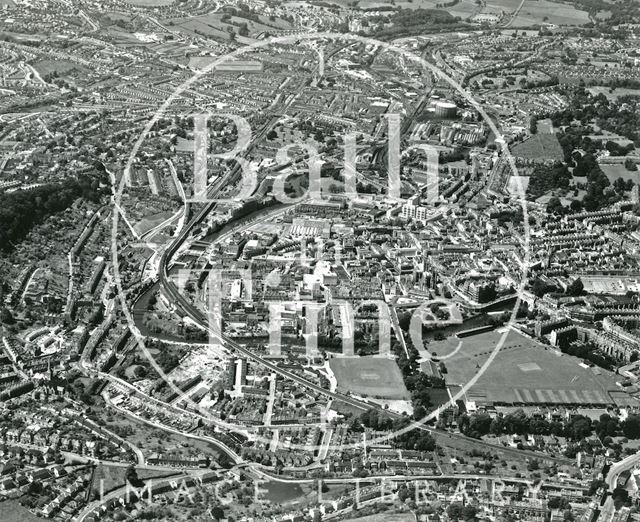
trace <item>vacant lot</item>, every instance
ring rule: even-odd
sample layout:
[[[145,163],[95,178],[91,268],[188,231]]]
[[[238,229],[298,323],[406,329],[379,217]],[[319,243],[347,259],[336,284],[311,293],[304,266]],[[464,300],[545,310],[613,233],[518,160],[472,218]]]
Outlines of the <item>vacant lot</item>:
[[[335,358],[330,360],[330,367],[336,377],[338,384],[338,390],[345,392],[350,392],[358,395],[389,399],[409,399],[409,394],[404,385],[402,375],[395,361],[390,359],[367,357],[356,357],[352,358]]]
[[[573,404],[580,405],[613,403],[608,391],[617,390],[615,375],[604,370],[584,367],[578,358],[565,355],[537,343],[513,331],[509,331],[501,350],[491,364],[466,394],[468,400],[483,402],[489,401],[506,404]],[[448,371],[446,377],[448,385],[464,385],[472,379],[487,360],[505,332],[501,330],[464,338],[462,346],[452,357],[444,361]],[[440,355],[451,353],[454,342],[459,340],[448,340],[442,343],[431,343],[431,349]]]

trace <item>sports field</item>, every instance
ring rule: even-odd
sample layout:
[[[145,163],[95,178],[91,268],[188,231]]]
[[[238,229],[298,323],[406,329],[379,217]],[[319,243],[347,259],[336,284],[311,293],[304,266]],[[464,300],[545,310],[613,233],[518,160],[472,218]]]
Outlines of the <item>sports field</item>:
[[[494,402],[500,404],[560,404],[595,405],[614,404],[609,392],[618,390],[614,373],[597,368],[584,367],[578,358],[566,355],[529,339],[514,331],[510,331],[501,350],[488,368],[466,394],[466,399],[480,403]],[[488,359],[505,330],[499,330],[461,339],[451,338],[441,343],[430,342],[430,349],[442,357],[451,352],[462,342],[460,349],[451,357],[444,360],[448,372],[446,376],[447,384],[453,387],[466,385]]]
[[[395,361],[390,359],[367,357],[351,357],[347,358],[336,358],[330,359],[329,364],[337,380],[339,391],[346,392],[369,397],[391,399],[406,399],[411,398],[404,384],[402,375]]]

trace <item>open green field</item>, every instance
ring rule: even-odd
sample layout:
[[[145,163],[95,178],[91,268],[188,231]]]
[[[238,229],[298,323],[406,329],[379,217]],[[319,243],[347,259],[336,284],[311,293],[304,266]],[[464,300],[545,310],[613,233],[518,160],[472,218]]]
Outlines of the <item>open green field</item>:
[[[625,96],[640,96],[640,89],[618,88],[614,89],[611,93],[609,87],[599,86],[595,86],[587,88],[590,93],[594,95],[603,94],[610,100],[616,100],[620,97]]]
[[[105,494],[126,485],[127,468],[118,466],[112,466],[100,464],[96,469],[93,479],[92,489],[97,492],[101,491]],[[174,472],[169,472],[161,470],[154,470],[140,469],[136,471],[138,478],[142,480],[157,479],[181,474],[179,469]]]
[[[516,10],[520,3],[520,0],[489,0],[486,4],[486,9],[482,11],[486,13],[486,10],[492,10],[494,11],[503,10],[507,13],[512,13]]]
[[[514,331],[509,331],[503,346],[493,362],[466,394],[467,400],[508,404],[572,404],[581,405],[614,403],[608,392],[618,390],[614,373],[599,369],[582,367],[580,359],[562,354],[554,349],[548,348]],[[462,347],[451,357],[444,361],[448,372],[446,378],[448,386],[464,385],[472,379],[487,360],[504,333],[503,329],[460,339],[451,338],[441,343],[431,342],[430,349],[442,356],[452,352],[453,345],[463,341]]]
[[[46,520],[32,514],[27,508],[20,505],[18,500],[8,500],[0,503],[0,519],[4,522],[34,522]]]
[[[560,162],[564,157],[563,150],[555,134],[535,134],[528,139],[520,143],[515,144],[511,149],[512,154],[516,157],[541,161],[553,159]]]
[[[33,64],[33,67],[43,76],[54,72],[61,76],[70,71],[75,70],[84,70],[84,67],[71,61],[63,60],[42,60]]]
[[[557,3],[546,0],[539,0],[530,2],[525,1],[524,5],[511,25],[512,28],[522,27],[526,27],[538,24],[548,23],[558,25],[582,25],[588,23],[590,20],[587,12],[579,10],[572,6]]]
[[[634,172],[627,170],[623,164],[603,164],[599,166],[607,177],[610,182],[612,183],[620,177],[626,181],[629,180],[633,180],[636,184],[640,184],[640,170],[634,171]]]
[[[172,213],[168,211],[164,211],[152,215],[146,216],[139,221],[134,225],[134,228],[138,234],[142,235],[148,232],[165,221],[172,216]]]
[[[334,358],[329,361],[330,367],[336,377],[338,384],[338,390],[345,392],[350,392],[358,395],[389,399],[409,399],[409,394],[403,382],[402,375],[395,361],[391,359],[368,357],[354,357],[350,358]]]

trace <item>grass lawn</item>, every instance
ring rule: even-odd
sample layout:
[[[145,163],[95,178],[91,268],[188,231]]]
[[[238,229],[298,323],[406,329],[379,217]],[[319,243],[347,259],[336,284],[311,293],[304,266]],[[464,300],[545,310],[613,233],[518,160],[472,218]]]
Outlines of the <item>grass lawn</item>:
[[[616,100],[620,97],[625,96],[640,96],[640,89],[618,88],[614,89],[611,93],[609,87],[599,86],[594,86],[587,89],[591,94],[596,95],[601,93],[605,95],[609,100]]]
[[[64,60],[43,60],[32,64],[39,74],[44,75],[55,72],[62,76],[66,73],[73,70],[85,70],[85,67],[79,65],[73,62]]]
[[[394,360],[370,357],[355,357],[353,358],[334,358],[329,361],[330,367],[336,377],[338,384],[338,390],[366,396],[389,399],[409,399],[409,394],[404,385],[401,372]]]
[[[107,493],[126,485],[127,468],[118,466],[99,465],[95,472],[92,485],[91,486],[93,491]],[[171,472],[160,470],[136,469],[137,477],[142,480],[157,479],[177,475],[181,475],[181,471],[177,469]]]
[[[168,211],[165,211],[145,217],[135,224],[134,228],[138,234],[142,235],[146,233],[162,223],[174,214]]]
[[[4,522],[33,522],[47,520],[34,515],[26,508],[20,505],[18,500],[8,500],[0,503],[0,519]]]
[[[468,400],[483,402],[490,401],[506,404],[550,404],[569,403],[579,405],[614,403],[608,392],[617,390],[615,375],[605,370],[580,366],[581,360],[575,357],[564,355],[554,349],[548,348],[511,330],[501,350],[488,368],[466,394]],[[464,385],[475,375],[489,357],[502,335],[503,329],[465,338],[461,349],[445,362],[447,369],[446,381],[448,385]],[[431,343],[430,348],[438,354],[451,353],[451,339],[448,346]]]
[[[520,3],[520,0],[489,0],[486,4],[486,8],[490,8],[494,10],[503,10],[507,13],[513,13],[517,8]]]
[[[588,12],[579,10],[574,7],[545,0],[539,0],[534,2],[525,2],[518,15],[511,25],[512,28],[532,26],[536,24],[549,23],[557,25],[582,25],[590,22]]]
[[[535,134],[528,139],[520,143],[515,144],[511,149],[512,154],[516,157],[541,161],[553,159],[553,160],[562,161],[564,157],[563,151],[555,134]]]

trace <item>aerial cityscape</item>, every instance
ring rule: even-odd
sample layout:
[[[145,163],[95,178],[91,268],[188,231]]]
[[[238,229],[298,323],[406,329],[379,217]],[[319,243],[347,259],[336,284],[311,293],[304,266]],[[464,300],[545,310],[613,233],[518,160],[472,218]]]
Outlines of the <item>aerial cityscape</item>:
[[[0,522],[233,521],[482,522],[640,522],[640,1],[630,0],[0,0]]]

